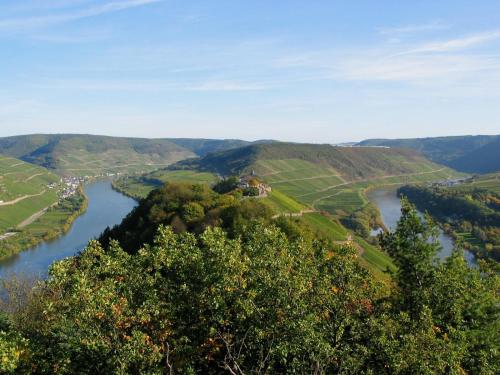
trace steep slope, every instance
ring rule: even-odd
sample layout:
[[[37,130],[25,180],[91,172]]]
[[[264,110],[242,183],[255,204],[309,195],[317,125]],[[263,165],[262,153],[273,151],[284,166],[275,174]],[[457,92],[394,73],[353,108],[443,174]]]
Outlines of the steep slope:
[[[431,160],[451,167],[464,172],[473,173],[482,173],[500,170],[500,159],[493,151],[497,147],[500,139],[499,135],[480,135],[476,136],[459,136],[409,139],[371,139],[360,142],[358,146],[380,146],[404,148],[416,150]],[[482,157],[477,157],[483,153],[480,151],[485,146],[486,154]]]
[[[460,174],[446,167],[431,162],[413,150],[375,147],[337,147],[326,145],[278,143],[263,145],[255,145],[208,155],[203,158],[183,161],[175,164],[169,169],[190,169],[213,172],[225,175],[244,174],[253,172],[270,184],[274,192],[280,192],[307,206],[309,210],[325,211],[342,220],[348,226],[364,236],[368,236],[371,225],[377,220],[377,210],[369,202],[365,195],[365,190],[385,186],[396,186],[404,184],[442,180],[461,176]]]
[[[171,138],[167,140],[175,144],[188,150],[201,157],[205,156],[210,153],[223,151],[250,145],[252,142],[234,139],[226,139],[222,140],[212,139],[204,139],[182,138]]]
[[[157,140],[130,138],[122,138],[88,135],[28,135],[14,137],[0,138],[0,153],[19,158],[25,161],[42,166],[64,175],[97,175],[105,173],[129,173],[150,171],[183,159],[196,156],[194,153],[167,140]]]
[[[58,201],[58,189],[56,186],[59,182],[59,178],[44,168],[29,164],[17,159],[0,155],[0,237],[3,236],[8,229],[16,227],[40,211],[52,205]]]
[[[488,173],[500,171],[500,137],[495,141],[487,144],[459,158],[452,160],[449,164],[452,168],[466,172],[473,173]]]
[[[429,170],[438,169],[436,165],[414,151],[388,148],[368,147],[338,147],[327,145],[281,143],[253,145],[223,152],[209,154],[204,158],[182,161],[170,167],[174,169],[197,169],[220,173],[226,175],[248,173],[253,170],[260,175],[268,175],[275,174],[280,171],[264,161],[281,160],[297,160],[315,165],[319,168],[332,169],[342,178],[351,180],[390,175],[413,173]],[[302,168],[293,168],[306,170],[308,166],[302,166]]]

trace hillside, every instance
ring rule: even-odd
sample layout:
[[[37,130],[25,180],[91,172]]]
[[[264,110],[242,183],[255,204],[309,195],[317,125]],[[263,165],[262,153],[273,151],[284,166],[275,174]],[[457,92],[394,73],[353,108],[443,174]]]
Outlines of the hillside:
[[[257,175],[265,176],[273,182],[281,180],[285,177],[289,179],[298,179],[316,177],[320,174],[324,174],[328,177],[336,177],[336,181],[352,181],[378,177],[413,174],[432,171],[445,168],[431,162],[412,150],[371,147],[337,147],[329,145],[277,143],[269,144],[254,145],[217,153],[213,153],[201,158],[182,161],[173,165],[168,169],[197,169],[225,175],[235,175],[249,173],[253,170]],[[292,176],[289,172],[296,172]],[[291,160],[295,162],[286,164]],[[281,175],[287,173],[286,177]]]
[[[241,147],[246,146],[251,144],[251,142],[241,140],[233,139],[226,139],[222,140],[212,139],[205,139],[183,138],[170,138],[167,140],[179,146],[192,152],[198,156],[203,157],[210,153],[223,151],[227,150]]]
[[[411,149],[418,151],[432,161],[449,166],[460,171],[470,173],[487,173],[500,170],[500,136],[496,135],[491,136],[483,135],[476,136],[458,136],[427,138],[403,139],[368,139],[357,144],[360,146],[382,146]]]
[[[500,171],[500,136],[493,142],[489,143],[454,160],[449,163],[450,167],[466,172],[473,173],[490,173]]]
[[[107,173],[133,173],[150,171],[170,164],[179,160],[195,156],[194,153],[167,140],[156,140],[85,135],[30,135],[4,138],[0,138],[0,153],[18,158],[30,163],[42,166],[63,175],[97,175]]]
[[[59,178],[47,170],[41,167],[26,163],[20,160],[4,156],[0,156],[0,236],[9,229],[17,226],[34,214],[58,201],[57,188],[49,188],[49,185],[59,183]]]
[[[10,157],[0,156],[0,259],[7,257],[20,251],[33,246],[42,241],[46,241],[57,237],[69,229],[71,222],[86,208],[86,200],[78,187],[70,187],[61,181],[59,177],[45,169]]]
[[[170,167],[172,169],[193,169],[201,171],[208,171],[225,175],[249,173],[253,171],[276,191],[283,193],[306,206],[310,210],[325,211],[342,220],[348,226],[364,236],[368,236],[370,227],[376,224],[378,214],[376,208],[370,204],[365,195],[366,190],[382,186],[443,180],[449,178],[461,176],[460,174],[446,167],[431,162],[413,150],[373,147],[335,147],[328,145],[294,144],[279,143],[263,145],[254,145],[224,152],[211,154],[199,159],[182,161]]]

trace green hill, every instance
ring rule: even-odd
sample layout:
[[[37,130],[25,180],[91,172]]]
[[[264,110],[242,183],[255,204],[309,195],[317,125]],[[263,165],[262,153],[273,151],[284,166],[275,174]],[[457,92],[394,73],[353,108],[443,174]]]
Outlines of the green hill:
[[[421,153],[429,159],[438,163],[446,165],[463,172],[472,173],[485,173],[494,172],[500,170],[500,135],[479,135],[477,136],[458,136],[408,139],[371,139],[360,142],[358,146],[381,146],[412,149]]]
[[[41,167],[10,157],[0,156],[0,259],[8,256],[35,245],[40,242],[55,238],[67,230],[72,222],[85,207],[86,201],[79,189],[75,189],[71,196],[62,197],[63,190],[66,188],[58,176]]]
[[[173,165],[170,169],[192,169],[200,171],[207,171],[224,175],[238,175],[253,172],[268,183],[273,189],[285,194],[304,205],[306,209],[327,212],[342,220],[347,225],[361,234],[368,235],[370,226],[377,220],[377,209],[371,205],[365,195],[366,190],[382,186],[435,181],[460,176],[460,174],[446,167],[431,162],[413,150],[375,147],[337,147],[326,145],[276,143],[249,146],[233,150],[210,154],[203,158],[182,161]]]
[[[400,174],[429,171],[438,167],[415,152],[410,150],[390,149],[374,147],[339,147],[328,145],[282,143],[252,145],[232,150],[210,154],[202,158],[182,161],[173,165],[171,169],[194,169],[205,170],[225,175],[249,173],[254,170],[260,175],[275,175],[289,169],[299,172],[299,177],[305,177],[301,171],[307,172],[312,165],[324,172],[335,172],[338,176],[349,180]],[[298,165],[288,165],[282,160],[296,160]]]
[[[0,139],[0,153],[19,158],[27,162],[39,165],[64,175],[97,175],[107,173],[133,173],[150,171],[170,164],[179,160],[195,156],[194,153],[167,140],[158,140],[127,138],[121,138],[87,135],[27,135]]]

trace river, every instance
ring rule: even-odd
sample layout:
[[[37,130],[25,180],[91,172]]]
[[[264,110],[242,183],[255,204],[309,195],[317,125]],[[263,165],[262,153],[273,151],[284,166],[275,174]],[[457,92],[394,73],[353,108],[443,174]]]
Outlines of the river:
[[[0,262],[0,278],[8,278],[14,275],[22,275],[28,277],[45,278],[49,267],[53,262],[73,255],[82,250],[90,239],[98,237],[106,227],[118,224],[137,204],[134,200],[123,195],[113,190],[110,181],[99,181],[85,185],[84,190],[88,200],[88,209],[76,219],[68,232],[54,241],[43,243],[6,259]]]
[[[396,189],[377,189],[369,191],[367,195],[369,200],[373,202],[380,210],[382,220],[384,224],[388,229],[393,230],[396,228],[397,223],[401,216],[401,203],[396,191]],[[438,239],[442,248],[438,255],[441,260],[451,255],[454,247],[454,242],[451,237],[440,230],[440,233]],[[474,255],[469,251],[465,250],[464,255],[469,265],[475,265],[475,260]]]

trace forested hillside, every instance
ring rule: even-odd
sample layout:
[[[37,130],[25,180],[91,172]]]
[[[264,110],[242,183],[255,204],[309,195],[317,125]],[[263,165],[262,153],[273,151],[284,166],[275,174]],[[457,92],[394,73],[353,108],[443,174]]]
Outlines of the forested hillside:
[[[202,157],[209,153],[223,151],[249,145],[253,142],[246,141],[233,139],[222,140],[210,139],[181,138],[180,138],[170,138],[168,140],[177,145],[191,151],[198,156]]]
[[[371,139],[360,142],[358,145],[363,146],[382,146],[400,148],[412,149],[421,153],[431,160],[451,167],[457,170],[469,173],[485,173],[494,172],[500,170],[500,136],[496,135],[489,136],[485,135],[479,135],[477,136],[457,136],[426,138],[404,139]]]
[[[470,152],[463,156],[453,160],[449,163],[450,167],[469,173],[490,173],[500,171],[500,137],[495,141],[487,144],[477,149]]]
[[[480,258],[493,258],[500,262],[500,182],[499,175],[487,175],[456,186],[447,187],[443,186],[404,186],[399,189],[399,193],[412,201],[422,212],[426,211],[442,224],[443,228],[465,247],[472,251]]]

